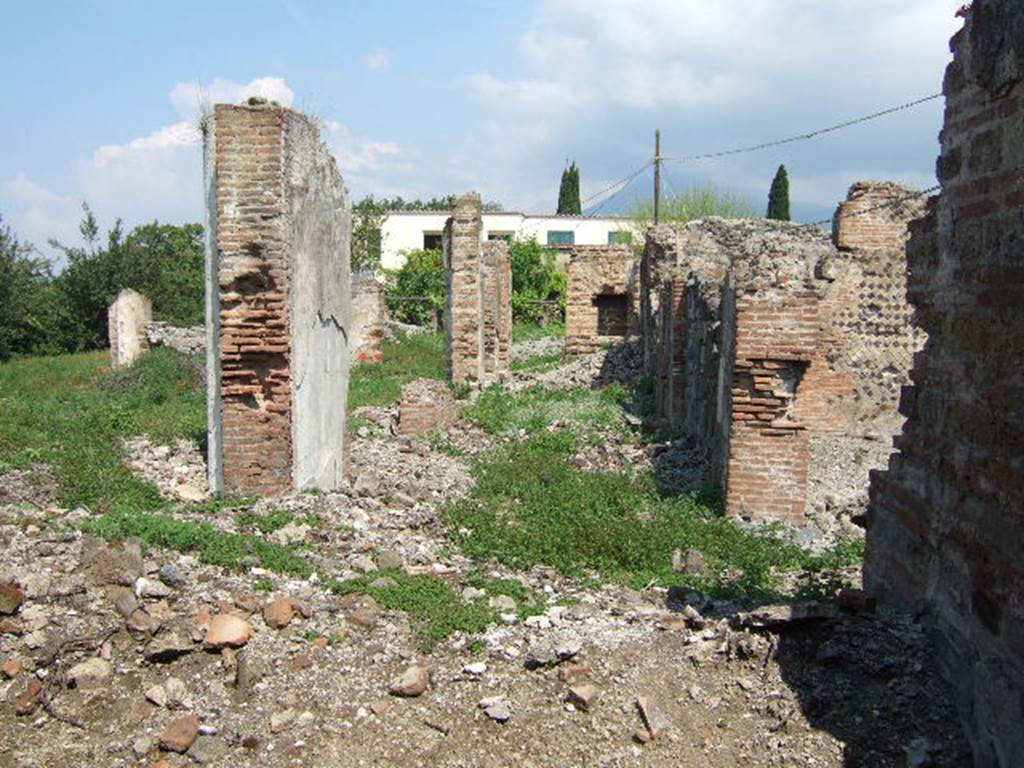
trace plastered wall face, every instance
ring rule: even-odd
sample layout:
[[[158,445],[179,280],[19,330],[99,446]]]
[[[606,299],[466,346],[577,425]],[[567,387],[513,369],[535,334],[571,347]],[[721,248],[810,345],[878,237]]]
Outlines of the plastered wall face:
[[[112,366],[117,367],[131,364],[149,347],[147,327],[152,318],[152,305],[148,298],[131,289],[122,289],[112,304],[108,308],[108,333]]]
[[[482,223],[480,198],[476,194],[456,198],[454,210],[447,222],[442,237],[443,251],[446,274],[446,308],[445,313],[446,355],[450,382],[478,386],[506,380],[510,376],[511,316],[511,266],[506,243],[498,241],[481,242]]]
[[[908,249],[910,272],[908,295],[928,340],[913,362],[912,385],[902,393],[901,412],[908,418],[887,471],[873,473],[864,576],[866,586],[887,602],[928,611],[935,619],[938,659],[953,686],[954,695],[979,768],[1024,766],[1024,559],[1024,366],[1020,363],[1024,350],[1024,153],[1024,4],[1018,0],[975,0],[964,29],[952,41],[954,56],[943,81],[946,103],[937,170],[943,190],[914,229]]]
[[[639,319],[639,291],[638,264],[632,248],[626,245],[580,246],[572,249],[568,269],[568,286],[566,302],[566,350],[568,354],[584,354],[600,349],[608,344],[620,341],[637,332]]]
[[[208,128],[205,149],[209,230],[207,276],[208,376],[211,486],[216,490],[261,495],[304,487],[334,488],[339,480],[344,430],[344,405],[347,391],[348,237],[350,226],[347,195],[334,163],[307,118],[277,105],[260,103],[239,106],[217,105]]]

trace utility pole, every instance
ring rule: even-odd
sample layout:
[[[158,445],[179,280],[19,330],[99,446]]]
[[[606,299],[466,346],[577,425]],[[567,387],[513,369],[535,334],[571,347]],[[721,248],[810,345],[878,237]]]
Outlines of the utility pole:
[[[659,222],[660,196],[660,176],[661,166],[660,143],[660,129],[656,129],[655,134],[654,176],[653,222],[656,226]]]

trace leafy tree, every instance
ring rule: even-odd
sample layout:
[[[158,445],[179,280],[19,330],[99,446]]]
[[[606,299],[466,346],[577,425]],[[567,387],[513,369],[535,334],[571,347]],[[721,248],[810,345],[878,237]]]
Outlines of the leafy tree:
[[[557,269],[554,252],[541,246],[534,237],[527,240],[513,240],[508,243],[512,276],[512,291],[511,300],[514,319],[538,323],[548,312],[546,306],[537,302],[556,300],[559,313],[564,315],[567,277],[563,271]]]
[[[51,323],[55,314],[55,298],[51,283],[50,264],[48,260],[37,255],[31,245],[20,242],[8,227],[0,222],[0,363],[18,354],[35,354],[49,350],[52,341]]]
[[[574,161],[562,171],[557,211],[558,214],[578,215],[582,213],[581,207],[579,171]]]
[[[353,206],[353,215],[350,268],[354,271],[365,269],[379,269],[381,262],[381,229],[388,209],[386,200],[377,201],[372,195],[361,200]]]
[[[392,273],[386,293],[386,300],[389,312],[392,317],[401,322],[419,325],[429,325],[445,305],[446,279],[441,251],[425,249],[402,252],[405,260],[401,268]],[[409,301],[410,298],[424,300]]]
[[[659,213],[659,222],[678,224],[706,217],[717,216],[728,218],[743,218],[755,216],[754,209],[746,199],[730,191],[721,189],[711,184],[691,187],[676,197],[669,198],[662,201]],[[649,200],[642,200],[635,205],[632,213],[637,229],[644,233],[653,223],[653,203]]]
[[[767,218],[786,221],[790,220],[789,186],[787,170],[784,165],[780,165],[775,175],[770,189],[767,212]]]

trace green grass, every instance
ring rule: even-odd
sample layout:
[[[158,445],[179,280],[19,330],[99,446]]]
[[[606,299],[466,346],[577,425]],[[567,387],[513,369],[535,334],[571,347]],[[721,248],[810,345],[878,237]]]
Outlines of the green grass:
[[[474,464],[476,484],[470,496],[445,509],[443,516],[451,536],[467,555],[482,562],[492,559],[524,570],[539,564],[550,565],[566,576],[582,578],[595,574],[639,588],[648,584],[693,586],[720,595],[775,596],[782,573],[817,571],[822,584],[837,567],[855,561],[854,553],[837,551],[829,557],[814,558],[773,531],[749,532],[721,516],[718,503],[703,496],[661,497],[650,478],[579,470],[568,461],[578,441],[573,435],[563,432],[542,434],[504,448]],[[713,573],[705,577],[675,573],[671,564],[673,550],[692,548],[702,552]]]
[[[209,523],[188,521],[157,513],[142,512],[127,508],[117,507],[87,522],[84,527],[88,532],[106,539],[120,540],[137,536],[147,545],[196,555],[201,562],[222,567],[235,572],[246,572],[252,563],[271,571],[299,578],[306,578],[313,572],[308,563],[291,548],[266,541],[259,536],[224,532]]]
[[[360,593],[369,595],[385,608],[407,613],[421,636],[424,650],[429,652],[441,641],[458,631],[472,634],[481,632],[498,618],[485,600],[463,601],[445,581],[432,575],[412,575],[400,570],[387,569],[349,580],[328,582],[329,586],[336,594]],[[375,580],[387,576],[395,582],[393,586],[381,587],[370,586]]]
[[[565,335],[565,325],[561,322],[552,322],[543,327],[534,323],[522,322],[517,322],[513,325],[512,338],[513,342],[517,342],[533,340],[550,337],[557,337]]]
[[[275,510],[262,514],[248,509],[237,513],[235,519],[239,529],[245,531],[258,531],[263,534],[270,534],[283,528],[294,521],[295,517],[292,513],[285,510]]]
[[[538,355],[528,358],[513,361],[510,368],[514,371],[520,371],[524,372],[529,371],[540,373],[549,371],[559,367],[566,362],[566,358],[564,354],[560,353]]]
[[[627,392],[619,385],[613,385],[597,390],[584,389],[554,390],[534,387],[515,394],[501,386],[493,386],[486,389],[474,403],[465,409],[464,415],[491,435],[512,436],[524,429],[528,435],[543,431],[556,422],[571,422],[577,431],[600,429],[626,433],[626,428],[622,419],[622,407],[627,398]]]
[[[156,443],[168,443],[180,438],[201,440],[205,432],[205,399],[198,373],[186,357],[168,349],[156,349],[141,357],[133,367],[113,372],[107,371],[108,353],[98,352],[56,357],[29,358],[0,365],[0,467],[25,467],[39,461],[50,465],[58,483],[58,500],[65,506],[85,506],[94,510],[109,509],[115,502],[138,509],[157,509],[164,504],[155,486],[135,476],[124,463],[123,438],[146,433]]]
[[[444,355],[444,335],[440,333],[423,333],[400,338],[383,344],[383,361],[379,363],[362,363],[351,368],[348,398],[349,410],[364,406],[380,406],[392,404],[399,399],[403,385],[415,379],[422,378],[443,380],[446,375]]]
[[[523,618],[544,613],[545,608],[540,598],[535,591],[527,587],[517,580],[513,579],[499,579],[489,578],[479,573],[473,573],[468,575],[466,580],[468,584],[482,590],[490,597],[502,595],[512,598],[516,601],[518,615]]]

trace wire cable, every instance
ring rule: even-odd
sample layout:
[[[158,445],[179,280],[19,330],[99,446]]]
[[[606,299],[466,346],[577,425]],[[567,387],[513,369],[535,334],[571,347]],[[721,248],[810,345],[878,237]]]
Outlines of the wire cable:
[[[943,93],[936,93],[864,116],[845,121],[841,123],[809,132],[785,138],[748,146],[713,152],[694,154],[681,157],[662,157],[663,160],[682,163],[696,160],[709,159],[757,151],[813,138],[866,122],[923,104],[942,97]]]

